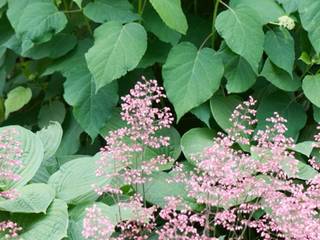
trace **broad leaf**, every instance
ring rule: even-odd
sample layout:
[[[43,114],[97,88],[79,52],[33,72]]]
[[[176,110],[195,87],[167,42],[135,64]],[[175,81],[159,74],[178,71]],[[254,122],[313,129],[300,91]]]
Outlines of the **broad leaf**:
[[[25,88],[21,86],[20,86],[11,90],[8,94],[6,99],[4,103],[5,107],[5,115],[6,119],[8,117],[10,113],[14,112],[20,109],[30,101],[32,96],[32,92],[30,88]]]
[[[228,129],[232,127],[230,120],[231,115],[235,108],[235,107],[241,103],[241,99],[237,96],[233,95],[227,96],[216,95],[211,98],[210,102],[210,106],[212,114],[214,118],[217,123],[222,129],[226,131]]]
[[[318,123],[320,123],[320,108],[317,107],[313,105],[313,116],[314,120]]]
[[[318,53],[320,53],[320,26],[318,23],[320,20],[320,3],[319,1],[309,0],[304,0],[299,3],[299,11],[302,25],[305,30],[308,31],[308,35],[310,40],[313,47],[316,51]]]
[[[187,159],[193,161],[193,157],[197,157],[195,156],[200,153],[206,148],[213,145],[213,139],[216,134],[217,133],[213,130],[208,128],[193,128],[184,134],[181,139],[181,147],[184,154]]]
[[[143,27],[137,23],[130,23],[123,25],[117,22],[108,22],[98,27],[94,33],[95,42],[92,48],[90,48],[86,56],[88,67],[94,78],[96,86],[96,92],[102,87],[125,74],[136,67],[147,49],[147,36]]]
[[[38,123],[39,127],[43,127],[47,126],[50,122],[51,121],[55,121],[61,124],[63,123],[66,113],[65,105],[60,101],[56,100],[56,101],[49,102],[48,104],[42,106],[40,109],[38,117]]]
[[[211,114],[210,105],[208,101],[191,110],[191,113],[197,117],[200,120],[204,123],[210,128],[210,124]]]
[[[300,80],[294,72],[293,76],[292,76],[287,72],[282,69],[279,68],[271,62],[269,58],[268,58],[265,63],[262,71],[260,75],[264,77],[275,86],[281,89],[281,90],[288,91],[290,92],[295,91],[301,86],[301,82]]]
[[[127,1],[129,0],[94,0],[94,1],[87,4],[84,9],[84,13],[87,17],[95,22],[101,23],[109,21],[117,21],[123,23],[131,22],[136,20],[139,19],[139,15],[132,12],[133,8],[132,5]]]
[[[162,72],[164,79],[164,84],[169,100],[173,103],[177,116],[178,121],[184,114],[208,100],[215,92],[219,88],[221,79],[223,74],[223,66],[221,58],[215,54],[212,49],[206,48],[198,50],[195,46],[188,42],[184,42],[172,48],[169,54],[167,61],[163,67]]]
[[[185,34],[188,28],[188,26],[186,18],[182,10],[180,0],[150,0],[151,3],[153,7],[157,12],[163,21],[171,28],[183,34]]]
[[[287,29],[281,28],[275,28],[277,29],[269,30],[266,34],[265,39],[264,48],[272,63],[273,63],[285,71],[292,76],[293,67],[295,58],[294,40]]]
[[[256,11],[250,8],[245,5],[240,5],[235,8],[224,11],[219,14],[216,20],[215,26],[218,32],[225,40],[230,49],[241,56],[249,62],[255,72],[258,70],[258,65],[263,52],[264,36],[262,29],[262,25],[260,21],[260,18]]]
[[[35,174],[40,166],[44,156],[44,152],[43,145],[40,139],[37,135],[26,129],[19,126],[9,126],[0,128],[0,135],[5,133],[7,131],[13,130],[17,132],[17,133],[11,136],[17,141],[20,142],[23,154],[21,159],[22,163],[22,168],[16,168],[14,172],[22,177],[17,181],[6,182],[6,183],[3,189],[12,189],[21,186],[25,185]]]
[[[302,88],[305,95],[315,106],[320,107],[320,93],[319,95],[320,89],[320,74],[316,75],[309,75],[304,78],[302,84]]]
[[[67,22],[66,16],[61,12],[59,12],[57,8],[51,0],[8,0],[8,8],[7,15],[15,31],[19,37],[23,40],[22,51],[24,52],[29,49],[35,44],[37,44],[49,41],[55,34],[63,30]]]
[[[305,142],[301,142],[296,144],[295,145],[292,149],[293,150],[296,152],[298,152],[308,157],[310,157],[312,151],[315,145],[314,146],[315,142],[313,141],[303,141]]]
[[[17,198],[10,200],[0,200],[0,211],[7,211],[13,213],[46,213],[48,207],[54,198],[55,196],[55,192],[49,185],[40,183],[36,183],[34,184],[30,184],[23,187],[17,189],[19,194]]]

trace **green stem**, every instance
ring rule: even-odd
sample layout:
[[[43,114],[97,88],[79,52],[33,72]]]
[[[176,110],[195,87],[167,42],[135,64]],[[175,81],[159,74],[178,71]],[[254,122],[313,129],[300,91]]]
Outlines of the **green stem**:
[[[138,13],[141,17],[142,13],[142,1],[144,0],[138,0]]]
[[[84,16],[85,20],[85,23],[90,34],[92,35],[93,32],[89,21],[88,20],[86,16]]]
[[[68,10],[62,11],[65,13],[75,13],[82,12],[82,9],[76,9],[74,10]]]
[[[204,40],[201,45],[199,49],[202,49],[207,41],[212,37],[213,33],[210,33]]]
[[[221,0],[216,0],[214,7],[213,15],[212,24],[212,48],[214,48],[215,39],[216,35],[216,32],[215,23],[218,11],[219,4]]]

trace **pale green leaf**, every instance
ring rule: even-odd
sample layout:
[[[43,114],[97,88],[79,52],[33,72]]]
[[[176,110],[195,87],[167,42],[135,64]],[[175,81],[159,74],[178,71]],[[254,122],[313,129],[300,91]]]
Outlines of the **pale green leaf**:
[[[303,91],[305,95],[315,106],[320,107],[320,74],[316,74],[318,75],[308,75],[303,79],[302,86]]]
[[[251,66],[255,72],[257,72],[259,63],[263,52],[264,34],[262,28],[262,23],[260,22],[260,18],[256,11],[250,8],[245,5],[240,4],[240,5],[233,9],[229,9],[220,13],[216,20],[215,26],[218,32],[225,40],[230,49],[241,56],[248,61]]]
[[[129,0],[94,0],[94,1],[87,4],[84,9],[84,13],[87,17],[95,22],[101,23],[109,21],[117,21],[123,23],[131,22],[136,20],[139,19],[139,15],[135,13],[133,13],[133,9],[132,5],[127,1]]]
[[[188,28],[188,24],[185,16],[181,7],[181,3],[180,0],[150,0],[150,2],[161,18],[169,27],[183,34],[185,34],[186,33]]]
[[[96,86],[96,91],[116,79],[124,75],[129,71],[134,69],[138,64],[147,49],[147,35],[143,27],[137,23],[130,23],[123,25],[117,22],[108,22],[98,27],[94,33],[95,42],[92,48],[90,48],[86,55],[86,59],[88,64],[88,67],[93,76]]]
[[[40,183],[33,183],[35,184],[30,184],[23,187],[17,188],[18,194],[17,198],[6,200],[0,200],[0,211],[6,211],[14,213],[46,213],[48,207],[54,198],[55,196],[55,192],[49,185]]]
[[[30,88],[27,88],[20,86],[11,90],[8,94],[6,99],[4,103],[5,107],[5,115],[6,119],[8,117],[10,113],[14,112],[20,109],[30,101],[32,96],[32,92]]]
[[[187,112],[208,100],[215,92],[219,88],[221,79],[223,74],[223,66],[221,58],[215,54],[213,50],[208,48],[205,48],[198,50],[193,44],[186,42],[174,46],[169,54],[167,61],[163,67],[162,72],[164,79],[164,85],[169,99],[174,106],[178,120]]]
[[[308,157],[310,157],[312,151],[314,147],[315,143],[314,141],[306,141],[302,142],[295,144],[296,145],[292,148],[290,148],[296,152],[298,152]]]

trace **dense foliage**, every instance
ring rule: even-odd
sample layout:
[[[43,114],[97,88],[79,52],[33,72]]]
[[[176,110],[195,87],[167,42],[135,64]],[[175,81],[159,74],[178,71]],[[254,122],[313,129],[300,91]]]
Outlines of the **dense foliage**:
[[[93,239],[141,239],[142,235],[149,239],[270,239],[319,239],[318,203],[320,184],[318,174],[319,162],[317,126],[320,121],[320,1],[315,0],[57,0],[0,0],[0,239],[19,237],[26,240]]]

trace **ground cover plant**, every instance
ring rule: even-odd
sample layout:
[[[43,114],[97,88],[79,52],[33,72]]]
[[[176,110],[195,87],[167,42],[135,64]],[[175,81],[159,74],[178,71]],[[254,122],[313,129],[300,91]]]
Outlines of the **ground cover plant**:
[[[320,119],[320,0],[48,0],[0,0],[0,239],[50,240],[71,239],[161,239],[200,240],[215,239],[276,239],[319,240],[320,138],[318,126]]]

